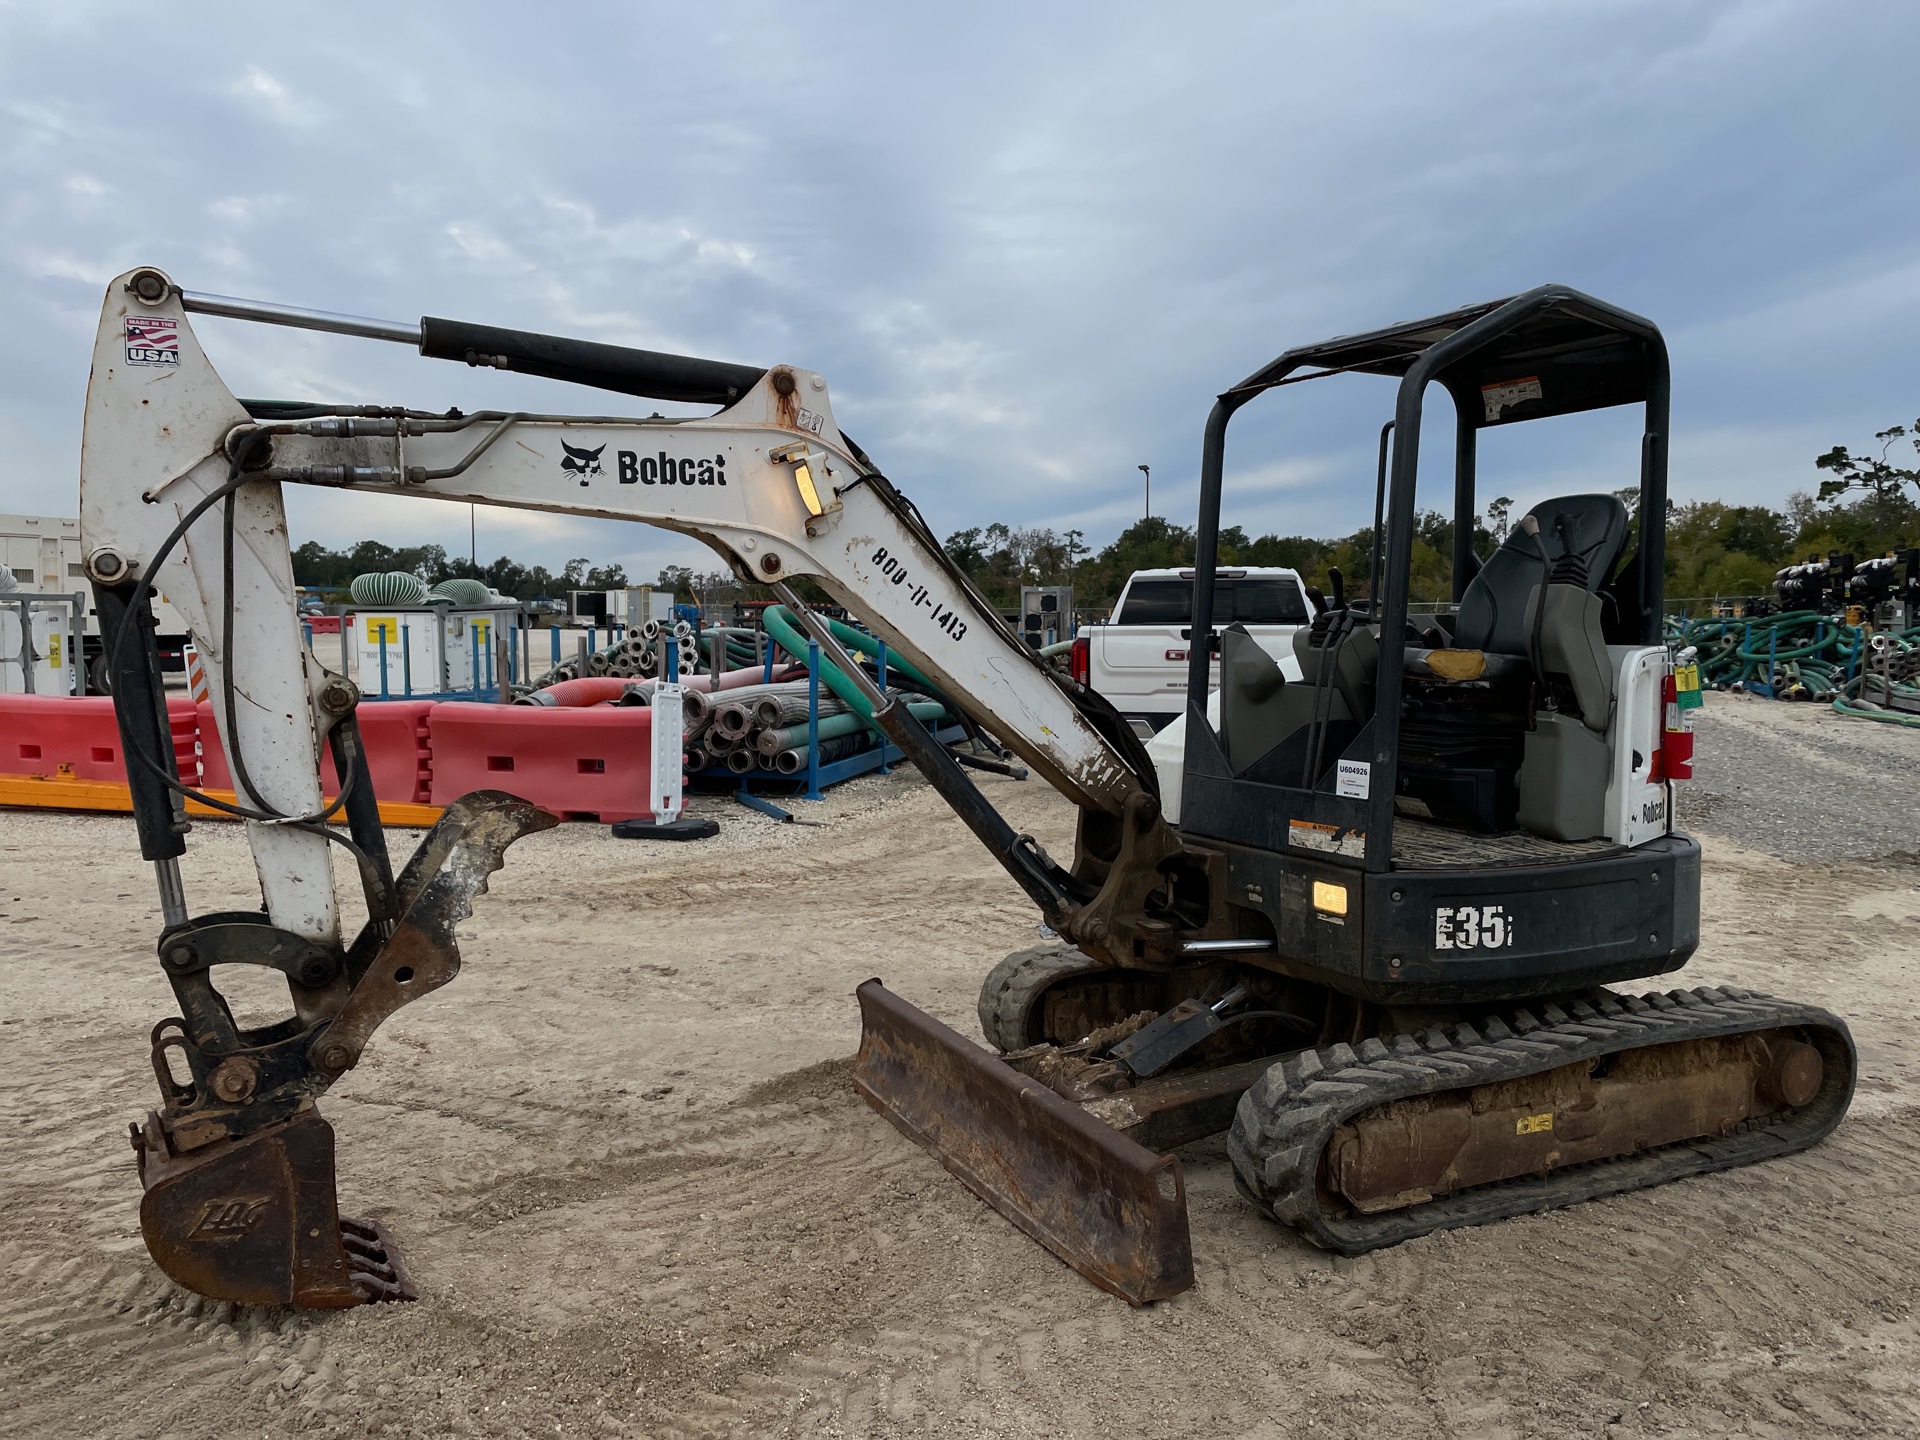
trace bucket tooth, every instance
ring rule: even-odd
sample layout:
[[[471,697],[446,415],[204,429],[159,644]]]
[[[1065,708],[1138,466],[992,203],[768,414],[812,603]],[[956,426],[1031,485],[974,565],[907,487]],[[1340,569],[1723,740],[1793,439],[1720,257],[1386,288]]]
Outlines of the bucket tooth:
[[[1153,1153],[895,995],[874,978],[857,987],[864,1029],[853,1076],[857,1091],[902,1132],[931,1151],[958,1180],[1094,1284],[1139,1306],[1190,1289],[1194,1277],[1182,1172],[1178,1158]]]

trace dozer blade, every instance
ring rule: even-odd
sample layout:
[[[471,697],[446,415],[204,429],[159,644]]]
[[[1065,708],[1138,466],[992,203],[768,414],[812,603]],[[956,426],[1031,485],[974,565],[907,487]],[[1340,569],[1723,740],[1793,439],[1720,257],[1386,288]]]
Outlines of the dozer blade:
[[[287,1120],[272,1123],[238,1139],[223,1139],[182,1154],[172,1153],[156,1115],[136,1140],[145,1190],[141,1205],[142,1232],[150,1253],[165,1273],[187,1289],[216,1299],[307,1308],[341,1308],[372,1301],[416,1299],[416,1295],[383,1228],[373,1223],[341,1219],[335,1201],[334,1135],[330,1126],[310,1105]]]
[[[962,1183],[1094,1284],[1139,1306],[1190,1289],[1194,1276],[1181,1166],[1176,1157],[1156,1155],[890,992],[875,978],[857,987],[864,1028],[853,1081],[864,1098],[905,1134],[927,1148]]]

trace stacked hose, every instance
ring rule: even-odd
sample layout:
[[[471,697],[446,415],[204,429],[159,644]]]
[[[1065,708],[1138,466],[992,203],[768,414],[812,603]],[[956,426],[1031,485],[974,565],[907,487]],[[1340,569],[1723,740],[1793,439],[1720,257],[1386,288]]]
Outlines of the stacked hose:
[[[687,695],[686,730],[689,769],[695,771],[721,765],[740,775],[761,767],[790,775],[806,769],[809,738],[809,682],[804,680],[734,687],[713,695],[690,690]],[[816,700],[821,763],[864,751],[884,742],[873,733],[868,717],[854,712],[823,686]],[[949,717],[945,705],[914,690],[890,686],[888,694],[904,704],[915,718],[934,725]]]
[[[1748,619],[1668,617],[1667,639],[1676,648],[1691,646],[1697,651],[1702,686],[1722,689],[1747,688],[1780,699],[1830,703],[1840,714],[1920,727],[1920,627],[1875,632],[1807,609]]]
[[[720,766],[743,775],[759,767],[791,775],[806,770],[811,686],[806,667],[814,662],[813,650],[785,607],[774,606],[764,614],[764,632],[740,627],[710,627],[697,632],[682,619],[668,629],[649,621],[617,642],[589,654],[584,676],[577,657],[547,671],[516,703],[540,705],[651,704],[663,633],[676,639],[682,680],[687,766],[693,773]],[[818,656],[817,731],[823,763],[885,744],[865,693],[829,656]],[[888,693],[901,700],[915,719],[934,725],[955,718],[930,681],[908,662],[890,654],[887,667]],[[840,621],[828,620],[833,635],[877,681],[881,644],[874,637]],[[775,645],[775,680],[766,682],[768,645]],[[725,669],[717,675],[710,671],[716,646],[723,652]],[[791,667],[777,657],[782,649],[798,664]]]
[[[742,627],[716,627],[697,632],[683,619],[664,626],[652,620],[628,630],[622,637],[588,653],[583,664],[577,655],[558,664],[533,680],[530,689],[537,691],[570,680],[591,676],[643,679],[657,676],[664,652],[662,638],[669,635],[676,643],[678,667],[682,678],[712,672],[715,637],[721,638],[725,672],[737,671],[763,662],[755,631]]]

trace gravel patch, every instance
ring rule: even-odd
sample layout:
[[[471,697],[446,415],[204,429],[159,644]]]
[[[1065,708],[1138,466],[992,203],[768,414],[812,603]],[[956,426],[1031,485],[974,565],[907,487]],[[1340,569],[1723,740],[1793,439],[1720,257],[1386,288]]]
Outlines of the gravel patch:
[[[1709,692],[1704,710],[1695,714],[1695,779],[1678,787],[1677,813],[1683,829],[1725,837],[1744,847],[1795,862],[1827,863],[1852,860],[1892,860],[1920,864],[1920,731],[1843,717],[1826,705],[1771,701],[1737,692]]]

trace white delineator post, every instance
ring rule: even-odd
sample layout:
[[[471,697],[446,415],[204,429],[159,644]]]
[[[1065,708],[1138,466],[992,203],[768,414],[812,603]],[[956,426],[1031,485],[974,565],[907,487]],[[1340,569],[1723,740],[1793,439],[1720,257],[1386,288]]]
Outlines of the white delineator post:
[[[678,819],[683,807],[684,733],[683,685],[663,681],[655,686],[651,706],[651,773],[649,805],[656,825],[670,825]]]

